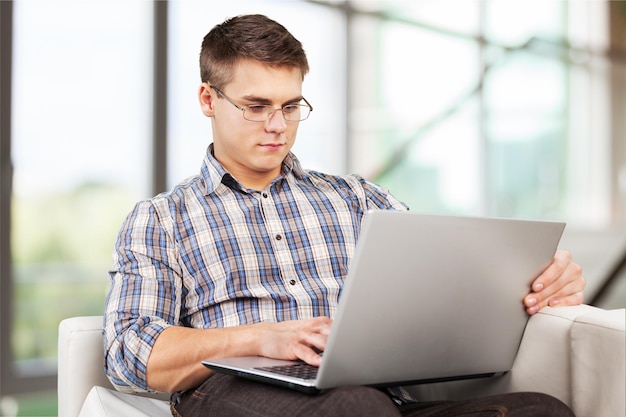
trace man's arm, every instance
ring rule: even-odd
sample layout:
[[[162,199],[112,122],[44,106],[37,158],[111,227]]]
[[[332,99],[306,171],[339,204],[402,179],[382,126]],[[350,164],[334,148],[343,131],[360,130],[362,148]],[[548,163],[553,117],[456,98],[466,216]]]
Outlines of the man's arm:
[[[138,392],[150,390],[146,382],[147,361],[153,345],[162,331],[179,322],[181,285],[180,268],[176,261],[177,254],[172,240],[161,224],[158,210],[151,201],[139,202],[125,220],[118,235],[113,256],[113,265],[110,272],[111,287],[106,298],[104,320],[105,372],[117,390]]]
[[[161,332],[153,346],[147,365],[147,383],[150,388],[158,391],[173,392],[197,387],[213,373],[201,364],[202,360],[211,358],[230,357],[254,355],[290,360],[299,359],[316,366],[320,364],[320,356],[316,353],[324,349],[332,321],[324,316],[317,318],[277,323],[262,323],[226,328],[201,330],[177,326],[169,327]]]
[[[532,291],[525,297],[524,302],[527,313],[532,315],[536,313],[542,308],[546,306],[558,306],[577,305],[583,303],[583,293],[585,285],[585,279],[582,275],[582,270],[580,266],[573,261],[570,253],[562,250],[558,250],[555,255],[552,262],[548,267],[532,284]]]

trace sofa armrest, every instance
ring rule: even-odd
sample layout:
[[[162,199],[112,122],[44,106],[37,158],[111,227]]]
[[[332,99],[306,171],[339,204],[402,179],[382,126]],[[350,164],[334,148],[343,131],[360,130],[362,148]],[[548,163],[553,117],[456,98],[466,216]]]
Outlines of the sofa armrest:
[[[133,406],[139,407],[139,404],[162,407],[161,401],[166,405],[169,395],[165,393],[149,394],[127,394],[117,393],[104,372],[103,316],[85,316],[65,319],[59,324],[58,356],[58,417],[77,417],[83,408],[82,415],[87,415],[94,410],[109,410],[109,415],[121,416],[132,415],[142,415],[136,413],[124,414],[117,411]],[[119,400],[118,406],[112,406],[115,399]]]
[[[511,391],[537,391],[549,394],[572,406],[571,379],[572,375],[571,366],[571,348],[570,337],[571,329],[577,317],[593,312],[598,309],[588,305],[582,305],[570,307],[545,308],[530,318],[511,373],[511,382],[509,387]]]
[[[577,318],[572,327],[571,335],[572,345],[572,396],[573,408],[578,416],[609,417],[626,416],[626,344],[625,329],[626,313],[625,309],[617,309],[608,311],[598,310]]]
[[[84,400],[93,386],[99,386],[113,388],[106,376],[103,369],[104,365],[104,353],[102,333],[103,325],[103,316],[86,316],[84,317],[75,317],[63,320],[59,326],[58,355],[58,413],[60,417],[77,417]]]
[[[613,417],[626,415],[626,370],[625,325],[626,317],[624,309],[606,310],[586,305],[572,307],[546,308],[530,320],[511,375],[511,389],[517,391],[531,390],[544,392],[552,395],[567,403],[578,417]]]

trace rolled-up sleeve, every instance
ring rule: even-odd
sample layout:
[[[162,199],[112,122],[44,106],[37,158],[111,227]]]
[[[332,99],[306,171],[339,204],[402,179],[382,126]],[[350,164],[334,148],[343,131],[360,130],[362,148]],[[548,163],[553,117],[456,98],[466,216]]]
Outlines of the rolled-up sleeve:
[[[171,218],[165,204],[164,210],[160,210],[154,200],[138,203],[123,224],[117,239],[113,256],[113,265],[110,272],[111,288],[106,300],[104,323],[105,372],[115,387],[121,391],[149,392],[146,377],[148,359],[157,338],[164,329],[178,323],[179,319],[181,299],[181,272],[177,258]]]

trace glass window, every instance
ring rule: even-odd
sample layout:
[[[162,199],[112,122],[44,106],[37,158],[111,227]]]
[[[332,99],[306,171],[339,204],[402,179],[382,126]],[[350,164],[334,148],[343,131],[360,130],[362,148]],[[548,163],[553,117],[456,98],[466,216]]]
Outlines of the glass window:
[[[486,190],[488,213],[498,216],[508,217],[563,218],[565,211],[565,198],[567,139],[567,77],[566,64],[560,57],[558,43],[564,35],[565,8],[558,2],[548,2],[540,8],[521,3],[504,7],[503,2],[488,2],[486,13],[485,31],[489,39],[499,44],[509,45],[515,49],[503,54],[495,61],[486,77],[484,92],[485,134],[487,143]]]
[[[146,195],[149,189],[150,175],[152,16],[151,2],[101,1],[92,2],[59,0],[53,2],[43,1],[16,1],[14,9],[14,53],[12,120],[12,159],[15,167],[12,204],[13,300],[13,355],[22,373],[41,372],[43,361],[54,372],[58,324],[63,318],[80,315],[101,315],[108,283],[107,271],[110,267],[113,244],[121,222],[136,200]]]
[[[421,2],[395,2],[385,13],[393,18],[376,21],[370,16],[365,19],[354,19],[353,40],[359,52],[352,67],[354,77],[363,77],[364,72],[369,74],[369,78],[361,79],[354,89],[360,99],[353,99],[352,112],[352,134],[361,158],[355,158],[354,168],[368,178],[386,186],[413,210],[436,212],[478,212],[481,207],[481,178],[480,107],[475,95],[480,78],[480,47],[473,39],[478,30],[478,11],[476,2],[460,5],[467,13],[449,14],[449,6],[443,7],[436,2]],[[440,31],[435,29],[445,16],[446,24]],[[373,94],[363,95],[360,90],[366,90],[369,85]],[[377,2],[381,6],[389,3]]]
[[[573,42],[577,47],[597,46],[601,25],[597,6],[591,7],[590,3],[545,2],[540,8],[533,4],[495,1],[431,1],[408,2],[400,1],[354,1],[358,11],[351,21],[350,77],[353,81],[350,90],[350,169],[386,186],[412,209],[418,211],[515,217],[562,219],[582,225],[607,225],[610,220],[609,172],[604,167],[609,159],[608,111],[598,111],[609,106],[608,77],[601,61],[584,53],[572,53],[567,40],[574,34]]]

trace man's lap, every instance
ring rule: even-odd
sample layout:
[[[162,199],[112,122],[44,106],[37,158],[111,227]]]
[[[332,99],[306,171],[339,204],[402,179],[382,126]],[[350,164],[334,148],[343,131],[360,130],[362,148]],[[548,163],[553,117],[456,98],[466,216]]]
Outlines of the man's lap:
[[[401,416],[396,406],[386,394],[374,388],[357,386],[334,389],[315,395],[307,395],[297,391],[223,374],[216,374],[207,380],[204,384],[194,391],[188,391],[178,400],[174,399],[172,404],[174,417],[196,417],[208,415],[213,417],[226,416],[230,417],[245,416],[271,417],[276,416],[293,416],[306,417],[311,416],[346,417],[351,415],[365,417],[369,411],[375,412],[377,417],[388,416]]]
[[[495,416],[570,417],[574,416],[564,404],[553,398],[542,394],[530,393],[520,393],[506,394],[466,401],[452,402],[421,402],[398,407],[385,392],[372,387],[354,386],[337,388],[315,395],[308,395],[292,390],[224,374],[215,374],[196,390],[191,390],[180,396],[174,396],[172,402],[172,412],[175,417],[224,416],[232,417],[243,416],[272,417],[276,416],[321,417],[347,417],[352,416],[365,417],[369,416],[376,417],[458,417],[463,416],[482,417]]]

